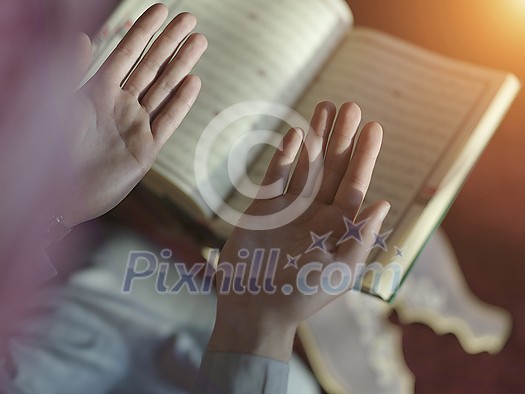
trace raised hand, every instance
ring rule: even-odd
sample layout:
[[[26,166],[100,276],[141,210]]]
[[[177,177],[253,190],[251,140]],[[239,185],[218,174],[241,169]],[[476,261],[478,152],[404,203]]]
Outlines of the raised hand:
[[[332,262],[344,263],[354,274],[357,263],[365,262],[390,206],[387,202],[381,201],[359,212],[369,185],[382,140],[382,128],[376,123],[367,123],[357,141],[356,133],[361,117],[360,108],[351,102],[342,106],[336,119],[336,108],[332,103],[324,102],[317,106],[311,122],[312,131],[307,134],[305,144],[309,150],[301,149],[303,142],[300,131],[293,129],[285,136],[281,150],[277,151],[268,167],[264,185],[276,185],[275,196],[265,199],[256,199],[244,214],[262,217],[280,211],[298,198],[310,201],[309,209],[289,224],[272,230],[245,230],[243,217],[221,252],[217,279],[218,291],[218,309],[215,329],[208,350],[250,353],[286,360],[291,354],[293,336],[298,324],[310,316],[339,295],[323,291],[321,284],[321,272]],[[265,253],[258,280],[260,289],[256,294],[248,288],[248,272],[243,276],[244,291],[222,291],[221,286],[228,270],[220,269],[229,263],[236,267],[241,256],[253,256],[257,250]],[[265,287],[265,265],[272,249],[279,252],[275,273],[271,279],[275,287]],[[360,232],[348,237],[348,225],[361,222]],[[309,264],[311,269],[302,271],[307,274],[302,288],[297,280],[299,272]],[[300,155],[295,170],[291,173],[292,164],[299,151]],[[343,278],[335,272],[331,279],[337,282]],[[316,174],[317,184],[307,173]]]
[[[70,154],[71,167],[67,172],[69,178],[65,191],[68,203],[59,209],[65,224],[71,227],[77,224],[100,215],[115,207],[132,189],[151,167],[160,149],[180,124],[194,103],[200,90],[201,82],[198,76],[188,75],[207,47],[206,38],[200,34],[190,34],[196,24],[195,16],[187,13],[179,14],[161,33],[145,55],[141,57],[151,39],[167,18],[168,11],[165,6],[158,4],[148,9],[134,25],[93,78],[78,92],[75,104],[75,126],[67,136],[67,149]],[[85,40],[86,51],[91,51],[90,41]]]

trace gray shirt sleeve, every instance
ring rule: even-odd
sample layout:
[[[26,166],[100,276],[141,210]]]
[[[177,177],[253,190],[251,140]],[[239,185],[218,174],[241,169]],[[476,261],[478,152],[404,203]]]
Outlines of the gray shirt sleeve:
[[[207,352],[204,356],[196,379],[191,394],[283,394],[287,393],[289,368],[288,363],[265,357],[237,353],[219,352]]]

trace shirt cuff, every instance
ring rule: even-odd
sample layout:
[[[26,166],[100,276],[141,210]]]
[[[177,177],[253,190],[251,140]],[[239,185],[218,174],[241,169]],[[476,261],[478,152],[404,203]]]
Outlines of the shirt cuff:
[[[200,368],[191,393],[196,394],[260,394],[278,394],[287,392],[289,367],[288,363],[265,357],[245,354],[224,352],[207,352],[203,357]]]

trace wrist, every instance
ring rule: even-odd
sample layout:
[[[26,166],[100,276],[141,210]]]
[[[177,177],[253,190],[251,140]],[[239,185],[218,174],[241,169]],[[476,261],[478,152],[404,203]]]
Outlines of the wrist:
[[[272,318],[259,315],[254,317],[247,313],[237,314],[220,314],[218,311],[213,332],[208,345],[208,351],[241,353],[272,358],[281,361],[288,362],[292,354],[294,338],[297,329],[297,325],[286,323]]]

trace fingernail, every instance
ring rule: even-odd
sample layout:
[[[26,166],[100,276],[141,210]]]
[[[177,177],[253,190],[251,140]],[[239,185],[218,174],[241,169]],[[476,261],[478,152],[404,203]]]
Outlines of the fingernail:
[[[382,210],[380,214],[380,220],[383,222],[389,212],[391,208],[391,204],[389,203],[387,203],[385,207]]]

